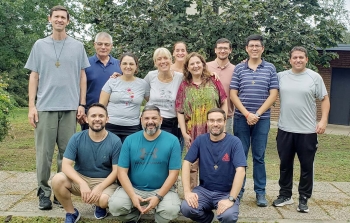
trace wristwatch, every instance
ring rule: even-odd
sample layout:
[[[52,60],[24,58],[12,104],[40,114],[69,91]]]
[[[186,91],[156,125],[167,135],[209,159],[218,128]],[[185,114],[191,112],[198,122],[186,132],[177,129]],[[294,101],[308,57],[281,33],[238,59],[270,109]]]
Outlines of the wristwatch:
[[[234,203],[235,203],[236,199],[233,198],[233,196],[229,196],[228,199]]]
[[[260,117],[261,115],[257,112],[256,111],[255,116]]]
[[[163,196],[159,195],[160,194],[155,194],[155,196],[160,200],[158,201],[162,201],[163,200]]]
[[[79,104],[79,106],[81,106],[85,108],[86,108],[86,105],[82,104]]]

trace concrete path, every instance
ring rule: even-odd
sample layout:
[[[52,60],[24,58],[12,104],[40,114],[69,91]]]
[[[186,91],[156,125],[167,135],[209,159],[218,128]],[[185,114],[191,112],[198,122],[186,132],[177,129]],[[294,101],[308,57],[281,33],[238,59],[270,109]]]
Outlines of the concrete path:
[[[269,202],[269,206],[265,208],[260,208],[255,205],[255,197],[252,179],[247,179],[246,190],[240,209],[239,222],[278,222],[282,223],[299,222],[350,222],[350,182],[315,182],[313,197],[308,201],[310,213],[300,213],[296,211],[298,202],[297,187],[297,182],[294,183],[293,194],[294,204],[280,208],[276,208],[270,205],[278,194],[279,187],[277,180],[269,180],[267,184],[267,198]],[[3,216],[11,215],[16,216],[36,216],[63,217],[65,216],[64,210],[54,205],[53,209],[49,211],[41,211],[37,208],[38,204],[38,200],[36,196],[36,177],[34,172],[14,172],[0,171],[0,215]],[[79,198],[73,196],[74,204],[80,211],[83,218],[93,218],[93,212],[90,205],[83,204]],[[180,216],[178,220],[184,220],[185,218]]]

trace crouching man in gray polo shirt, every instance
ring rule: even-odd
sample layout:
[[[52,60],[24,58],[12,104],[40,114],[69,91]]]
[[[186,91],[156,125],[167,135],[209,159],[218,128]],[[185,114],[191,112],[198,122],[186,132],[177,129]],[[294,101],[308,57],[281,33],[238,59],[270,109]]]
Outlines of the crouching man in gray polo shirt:
[[[280,97],[280,115],[278,125],[277,144],[277,148],[280,160],[280,177],[279,181],[280,189],[278,198],[273,203],[274,206],[280,207],[285,205],[294,203],[292,197],[293,175],[293,168],[295,153],[298,157],[300,162],[300,180],[298,189],[299,191],[299,204],[296,211],[307,213],[308,211],[307,200],[311,197],[313,186],[313,165],[318,142],[317,139],[317,134],[324,134],[327,123],[330,106],[329,99],[325,85],[321,76],[317,73],[305,67],[308,61],[307,50],[303,47],[297,46],[292,49],[290,53],[290,62],[292,69],[278,73]],[[320,122],[317,124],[317,114],[316,99],[321,100],[321,110],[322,114]]]

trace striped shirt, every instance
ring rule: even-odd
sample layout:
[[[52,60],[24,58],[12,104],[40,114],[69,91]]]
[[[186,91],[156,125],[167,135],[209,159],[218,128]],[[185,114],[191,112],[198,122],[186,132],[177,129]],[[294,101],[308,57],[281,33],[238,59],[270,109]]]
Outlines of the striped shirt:
[[[262,105],[266,100],[270,94],[270,89],[279,89],[278,80],[275,67],[273,64],[262,60],[262,62],[255,71],[248,67],[248,61],[244,63],[237,64],[234,71],[230,86],[230,89],[238,90],[238,96],[243,105],[249,112],[254,114]],[[270,118],[270,109],[269,109],[261,115],[261,119]],[[236,116],[243,116],[243,114],[236,108],[235,113]]]

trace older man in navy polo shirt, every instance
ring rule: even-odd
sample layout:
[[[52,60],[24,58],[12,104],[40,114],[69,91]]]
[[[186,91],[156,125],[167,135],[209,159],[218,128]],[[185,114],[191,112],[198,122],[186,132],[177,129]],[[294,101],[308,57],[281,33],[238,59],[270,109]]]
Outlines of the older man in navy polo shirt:
[[[247,158],[250,144],[252,148],[254,189],[256,196],[257,205],[261,207],[266,207],[268,203],[265,197],[266,177],[265,163],[264,158],[268,135],[270,127],[270,108],[276,100],[278,93],[278,81],[275,66],[270,63],[265,61],[261,56],[264,51],[263,37],[259,35],[251,35],[246,40],[246,51],[250,58],[244,63],[238,64],[235,68],[230,87],[230,98],[235,106],[234,122],[235,124],[234,133],[242,142],[246,157]],[[244,188],[243,184],[240,196],[243,196]]]
[[[105,32],[101,32],[96,35],[95,39],[94,46],[96,53],[94,56],[89,57],[89,61],[91,66],[86,69],[85,70],[87,78],[87,86],[86,103],[85,108],[88,108],[91,104],[99,102],[99,98],[102,88],[108,79],[114,74],[121,74],[120,61],[116,59],[110,55],[113,45],[113,41],[111,35]],[[79,121],[83,130],[90,128],[84,121],[83,122],[84,118]]]

